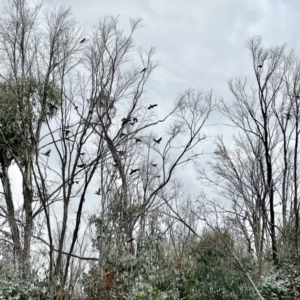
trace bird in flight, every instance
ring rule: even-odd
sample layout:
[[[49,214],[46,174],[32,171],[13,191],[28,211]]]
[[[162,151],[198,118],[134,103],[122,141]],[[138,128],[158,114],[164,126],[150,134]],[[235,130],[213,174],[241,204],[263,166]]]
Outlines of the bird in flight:
[[[136,142],[136,143],[141,142],[142,142],[142,140],[138,138],[135,138]]]
[[[153,140],[158,144],[161,142],[162,138],[161,136],[158,140],[154,139]]]
[[[50,148],[49,151],[48,149],[45,153],[41,153],[44,155],[49,157],[51,150]]]
[[[86,39],[85,38],[81,40],[80,43],[80,44],[84,43]]]
[[[135,174],[134,173],[139,171],[141,169],[131,169],[131,171],[129,175]]]
[[[95,191],[96,196],[97,195],[101,195],[100,189],[99,187],[98,191]]]
[[[154,167],[157,167],[157,164],[152,164],[154,163],[150,164]]]
[[[146,71],[147,69],[148,68],[144,68],[140,73],[142,73]]]
[[[149,110],[159,105],[155,104],[152,104],[154,105],[149,104],[151,105],[148,107],[148,111]]]

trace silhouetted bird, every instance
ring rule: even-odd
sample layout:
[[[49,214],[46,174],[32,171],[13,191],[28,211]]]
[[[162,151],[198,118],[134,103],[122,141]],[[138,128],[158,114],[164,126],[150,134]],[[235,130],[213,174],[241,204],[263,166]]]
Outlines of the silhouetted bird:
[[[131,120],[130,116],[129,118],[123,118],[122,121],[122,126],[123,126],[127,123],[131,121]]]
[[[123,133],[122,132],[120,136],[123,137],[127,135]]]
[[[159,144],[161,142],[162,138],[162,137],[157,140],[155,139],[152,139],[157,143]]]
[[[79,181],[76,181],[72,180],[72,184],[77,183],[75,184],[79,184]]]
[[[146,71],[147,69],[148,68],[144,68],[140,73],[142,73]]]
[[[70,130],[65,130],[66,135],[67,137],[70,132]]]
[[[258,68],[262,68],[264,66],[260,64],[259,63]]]
[[[47,102],[47,106],[48,105],[50,110],[58,110],[58,107],[51,103]]]
[[[101,195],[100,189],[99,187],[98,191],[95,191],[96,196],[97,195]]]
[[[51,150],[50,148],[49,151],[48,149],[45,153],[41,153],[44,155],[49,157]]]
[[[300,99],[300,96],[296,95],[296,97],[295,95],[296,99]]]
[[[136,142],[136,143],[141,142],[142,142],[142,140],[138,138],[135,138]]]
[[[78,107],[79,106],[74,106],[77,111]]]
[[[80,154],[80,155],[84,155],[87,154],[83,152],[81,153]]]
[[[133,119],[134,122],[138,122],[138,120],[135,116]]]
[[[80,43],[84,43],[86,39],[85,38],[81,40]]]
[[[82,168],[86,166],[86,164],[81,164],[77,165],[79,168]]]
[[[157,164],[150,164],[154,167],[157,167]]]
[[[135,123],[133,122],[132,123],[128,123],[133,126]]]
[[[288,121],[291,117],[291,114],[289,113],[285,113],[287,119]]]
[[[149,110],[159,105],[155,104],[152,104],[154,105],[149,104],[151,105],[148,107],[148,111]]]
[[[129,175],[135,174],[134,173],[139,171],[141,169],[131,169],[131,171]]]

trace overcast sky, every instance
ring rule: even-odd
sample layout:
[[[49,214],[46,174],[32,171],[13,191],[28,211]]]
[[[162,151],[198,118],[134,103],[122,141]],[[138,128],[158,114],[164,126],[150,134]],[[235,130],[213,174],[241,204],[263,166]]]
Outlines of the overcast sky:
[[[45,6],[56,7],[62,5],[71,7],[75,19],[88,33],[101,17],[108,15],[119,16],[120,28],[129,29],[129,18],[135,18],[139,17],[143,19],[145,27],[137,31],[134,37],[135,45],[147,48],[154,46],[156,50],[156,59],[160,62],[160,66],[153,73],[147,87],[147,97],[150,102],[172,103],[177,96],[186,89],[205,90],[213,89],[216,95],[222,97],[228,102],[232,100],[227,83],[228,79],[235,77],[246,77],[253,78],[252,62],[245,46],[245,40],[254,35],[262,36],[265,47],[280,45],[284,43],[299,52],[299,21],[300,1],[296,0],[283,1],[279,0],[184,0],[89,0],[44,0]],[[231,132],[229,128],[223,126],[220,117],[216,115],[210,122],[220,124],[210,130],[212,134],[225,134],[225,142],[230,143]],[[198,184],[194,179],[195,175],[186,170],[184,171],[189,179],[189,189],[198,190]],[[210,142],[203,147],[205,151],[214,151],[213,146]],[[210,159],[207,155],[204,160]]]
[[[160,65],[151,75],[146,87],[147,92],[146,97],[150,103],[159,103],[159,107],[163,114],[162,106],[166,107],[171,106],[175,98],[186,89],[192,88],[205,91],[213,89],[216,95],[229,102],[233,99],[228,89],[227,80],[233,77],[247,77],[253,80],[252,62],[245,46],[245,40],[254,35],[260,35],[263,39],[263,43],[266,47],[279,45],[286,43],[298,53],[300,48],[300,43],[298,38],[300,1],[292,0],[287,1],[277,0],[181,0],[52,0],[44,0],[44,6],[57,7],[62,5],[72,8],[74,18],[83,29],[88,33],[101,17],[108,15],[119,16],[120,29],[124,28],[125,32],[130,28],[129,18],[142,18],[145,27],[138,30],[134,36],[135,46],[149,48],[154,45],[156,52],[155,59],[159,61]],[[185,190],[194,195],[198,195],[203,186],[196,180],[196,175],[191,168],[187,168],[177,173],[185,186]],[[223,133],[225,144],[230,145],[232,141],[231,137],[233,133],[230,128],[222,125],[223,119],[215,113],[210,120],[210,124],[218,124],[208,128],[211,137]],[[209,153],[215,151],[212,138],[197,149]],[[12,185],[18,189],[21,175],[12,177]],[[203,156],[201,162],[205,167],[205,162],[211,158],[208,154]],[[29,0],[35,4],[38,0]],[[22,193],[21,189],[19,199]]]

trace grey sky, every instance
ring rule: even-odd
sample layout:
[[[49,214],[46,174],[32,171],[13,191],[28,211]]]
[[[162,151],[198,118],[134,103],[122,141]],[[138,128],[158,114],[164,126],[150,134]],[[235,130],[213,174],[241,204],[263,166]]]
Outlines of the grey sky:
[[[234,77],[246,77],[253,78],[252,63],[244,44],[245,40],[253,35],[260,35],[263,39],[263,44],[267,47],[287,43],[298,52],[300,48],[298,36],[299,28],[299,21],[300,1],[260,0],[209,0],[147,0],[133,0],[129,1],[119,0],[45,0],[44,4],[54,7],[62,5],[71,7],[76,21],[88,32],[100,17],[107,15],[119,15],[120,28],[129,29],[129,18],[141,17],[144,21],[145,27],[137,31],[134,37],[135,45],[147,48],[154,46],[156,50],[156,59],[160,62],[160,66],[154,71],[147,85],[147,98],[150,103],[162,103],[167,106],[172,103],[177,96],[186,89],[205,90],[213,89],[217,95],[229,101],[232,97],[228,90],[227,79]],[[231,143],[230,139],[231,133],[229,128],[220,125],[210,129],[211,134],[226,134],[227,142]],[[194,179],[195,175],[190,173],[189,169],[184,171],[191,189],[197,189],[197,183]],[[213,147],[210,142],[203,146],[204,151],[213,151]],[[216,115],[211,121],[221,123],[220,117]],[[204,160],[208,159],[207,155]]]

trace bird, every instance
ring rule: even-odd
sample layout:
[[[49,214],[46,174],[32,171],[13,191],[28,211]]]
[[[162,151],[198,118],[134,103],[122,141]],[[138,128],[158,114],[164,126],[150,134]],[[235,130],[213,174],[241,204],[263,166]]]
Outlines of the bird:
[[[152,164],[154,163],[150,164],[154,167],[157,167],[157,164]]]
[[[49,151],[48,149],[45,153],[41,153],[44,155],[49,157],[51,150],[50,148]]]
[[[80,44],[84,43],[86,39],[85,38],[81,40],[80,43]]]
[[[295,96],[296,99],[300,99],[300,96],[298,95]]]
[[[142,73],[146,71],[147,70],[146,66],[140,73]]]
[[[82,168],[86,166],[86,164],[81,164],[77,165],[79,168]]]
[[[155,104],[152,104],[154,105],[149,104],[151,105],[148,107],[148,111],[149,110],[159,105]]]
[[[152,139],[157,143],[159,144],[161,142],[162,138],[162,137],[157,140],[155,139]]]
[[[55,110],[53,109],[58,110],[58,107],[53,104],[49,102],[47,102],[47,106],[48,105],[50,110]]]
[[[287,119],[288,121],[291,117],[291,114],[289,113],[285,113]]]
[[[133,122],[132,123],[128,123],[133,126],[135,123]]]
[[[264,66],[260,64],[259,63],[258,68],[262,68]]]
[[[70,132],[70,130],[65,130],[66,137],[67,135],[68,137],[68,135]]]
[[[82,156],[86,154],[87,153],[82,152],[82,153],[79,154],[82,155]]]
[[[133,117],[133,120],[134,122],[138,122],[138,119],[135,117]]]
[[[128,118],[124,118],[120,121],[122,121],[122,126],[123,126],[127,123],[131,121],[131,119],[129,116]]]
[[[120,136],[123,137],[127,135],[123,133],[122,132]]]
[[[98,191],[95,191],[96,196],[97,195],[101,195],[100,189],[99,187]]]
[[[141,169],[131,169],[131,171],[129,175],[135,174],[134,173],[139,171]]]
[[[118,152],[120,156],[124,156],[126,152],[124,151],[118,151]]]
[[[138,138],[135,138],[136,142],[136,143],[141,142],[142,142],[142,140]]]

